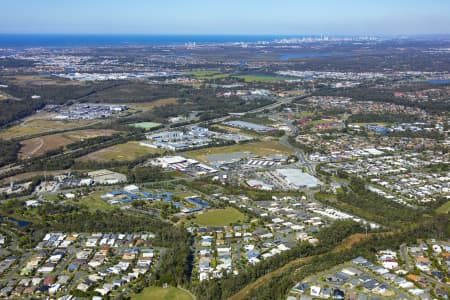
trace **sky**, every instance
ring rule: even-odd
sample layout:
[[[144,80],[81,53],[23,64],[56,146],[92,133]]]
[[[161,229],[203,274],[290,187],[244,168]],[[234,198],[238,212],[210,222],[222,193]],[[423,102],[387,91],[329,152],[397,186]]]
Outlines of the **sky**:
[[[427,34],[450,34],[450,0],[296,0],[163,0],[159,1],[149,0],[0,0],[0,33],[81,34],[199,34],[210,35],[222,34],[239,35],[299,35],[316,34],[339,35],[404,35]]]

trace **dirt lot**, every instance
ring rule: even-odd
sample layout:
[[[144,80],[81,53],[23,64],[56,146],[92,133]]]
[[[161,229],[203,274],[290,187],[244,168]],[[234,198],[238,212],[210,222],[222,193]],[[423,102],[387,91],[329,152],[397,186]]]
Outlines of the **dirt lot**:
[[[36,157],[44,154],[49,151],[57,149],[82,140],[96,137],[101,136],[109,136],[113,134],[118,133],[118,131],[106,129],[88,129],[86,130],[81,130],[69,132],[58,134],[49,135],[25,140],[21,142],[22,147],[19,154],[19,158],[22,159]]]

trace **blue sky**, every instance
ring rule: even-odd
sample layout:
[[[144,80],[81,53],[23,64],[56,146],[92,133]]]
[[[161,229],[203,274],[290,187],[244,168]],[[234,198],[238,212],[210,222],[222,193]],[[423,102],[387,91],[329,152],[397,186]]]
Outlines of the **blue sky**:
[[[124,34],[284,34],[288,35],[315,34],[408,34],[450,34],[450,0],[314,0],[309,1],[301,0],[165,0],[160,1],[146,0],[1,0],[0,17],[0,33],[59,33]]]

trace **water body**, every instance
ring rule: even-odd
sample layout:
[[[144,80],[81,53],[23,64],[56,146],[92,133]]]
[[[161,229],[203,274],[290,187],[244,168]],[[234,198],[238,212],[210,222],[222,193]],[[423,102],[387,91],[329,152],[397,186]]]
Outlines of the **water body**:
[[[0,220],[2,221],[7,220],[15,223],[20,227],[25,227],[32,224],[31,222],[17,219],[12,217],[8,217],[0,216]]]
[[[450,80],[447,80],[444,79],[440,80],[428,80],[427,82],[431,84],[437,84],[435,85],[442,84],[450,84]]]
[[[84,35],[40,34],[0,34],[0,47],[49,47],[56,48],[73,47],[96,46],[138,45],[155,45],[178,44],[182,44],[190,42],[203,43],[216,43],[247,42],[270,41],[278,39],[287,38],[287,36],[271,35]],[[288,38],[301,38],[305,36],[296,36]]]
[[[345,56],[350,56],[353,54],[349,53],[337,53],[321,52],[323,53],[317,52],[309,52],[307,53],[293,53],[285,54],[281,55],[279,59],[282,61],[287,61],[291,59],[301,58],[305,58],[324,57]]]

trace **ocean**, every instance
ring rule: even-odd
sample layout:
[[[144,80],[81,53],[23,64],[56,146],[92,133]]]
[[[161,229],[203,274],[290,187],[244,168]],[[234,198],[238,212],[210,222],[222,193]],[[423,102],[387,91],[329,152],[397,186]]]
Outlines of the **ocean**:
[[[0,47],[14,47],[18,48],[35,47],[74,47],[97,46],[143,45],[156,45],[179,44],[183,44],[191,42],[202,43],[215,43],[246,42],[271,41],[278,39],[291,38],[285,36],[263,35],[79,35],[73,34],[69,35],[55,34],[0,34]],[[297,36],[294,38],[300,38],[304,36]]]

